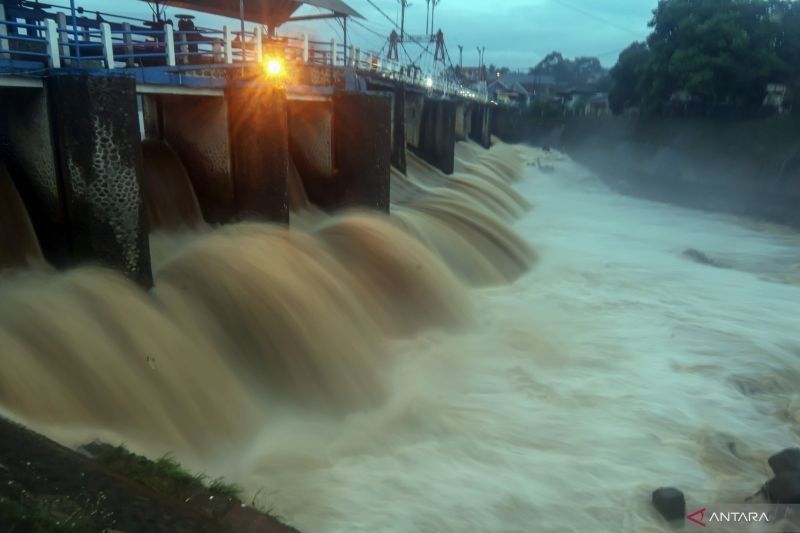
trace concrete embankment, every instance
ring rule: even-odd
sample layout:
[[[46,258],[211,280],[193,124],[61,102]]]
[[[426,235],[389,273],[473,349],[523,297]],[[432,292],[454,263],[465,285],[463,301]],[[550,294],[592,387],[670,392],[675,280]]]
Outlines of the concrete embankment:
[[[540,124],[515,111],[498,111],[494,130],[501,138],[549,145],[566,151],[571,157],[595,171],[612,187],[627,194],[693,208],[750,216],[800,227],[800,118],[793,116],[774,117],[745,121],[685,118],[584,117],[569,119],[558,124]]]

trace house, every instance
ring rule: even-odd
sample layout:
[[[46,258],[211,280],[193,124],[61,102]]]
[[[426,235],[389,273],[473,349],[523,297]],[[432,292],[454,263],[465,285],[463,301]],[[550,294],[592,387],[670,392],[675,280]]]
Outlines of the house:
[[[528,106],[537,98],[549,97],[553,95],[556,89],[556,82],[554,76],[516,73],[508,73],[496,77],[487,85],[490,99],[497,102],[512,103],[522,106]]]
[[[485,66],[481,67],[457,67],[457,73],[463,82],[468,83],[473,83],[482,81],[487,79],[487,70]]]
[[[610,109],[608,93],[597,93],[590,97],[585,107],[585,116],[602,116],[610,113]]]
[[[789,108],[790,103],[789,96],[789,91],[787,86],[782,84],[769,84],[766,89],[766,95],[763,101],[763,107],[770,108],[780,114],[786,112]]]
[[[668,115],[695,115],[704,112],[704,108],[703,103],[700,97],[685,90],[680,90],[672,93],[669,99],[664,106],[664,113]]]

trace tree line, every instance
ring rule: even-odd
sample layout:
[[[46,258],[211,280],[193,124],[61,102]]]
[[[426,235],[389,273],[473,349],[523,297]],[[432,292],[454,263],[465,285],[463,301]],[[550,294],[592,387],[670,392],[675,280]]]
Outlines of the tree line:
[[[762,106],[769,83],[796,87],[800,78],[800,2],[792,0],[661,0],[648,26],[653,29],[645,42],[634,42],[620,54],[618,62],[610,71],[614,84],[608,98],[613,113],[621,113],[627,108],[636,107],[646,114],[662,114],[678,102],[706,109],[725,108],[741,113],[753,112]]]

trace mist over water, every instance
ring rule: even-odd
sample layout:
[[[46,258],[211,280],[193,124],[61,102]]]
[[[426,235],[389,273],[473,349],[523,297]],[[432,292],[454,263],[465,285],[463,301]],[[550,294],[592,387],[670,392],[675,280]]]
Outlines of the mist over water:
[[[292,183],[293,229],[250,223],[211,229],[197,223],[190,192],[178,185],[182,217],[155,201],[164,224],[152,240],[156,287],[148,294],[114,273],[87,268],[59,274],[19,271],[0,279],[0,403],[5,413],[62,442],[76,444],[100,437],[154,456],[171,450],[191,467],[238,481],[258,503],[305,531],[662,531],[648,498],[655,487],[673,484],[686,490],[691,505],[741,499],[757,491],[767,472],[766,457],[796,441],[800,425],[797,318],[800,313],[800,236],[782,229],[620,196],[561,154],[501,145],[487,153],[471,144],[460,144],[456,175],[446,178],[412,157],[407,175],[393,174],[393,193],[405,200],[388,216],[360,211],[326,215],[308,206],[298,181]],[[683,253],[689,247],[703,252],[721,267],[697,263]],[[550,175],[526,164],[539,158],[556,169]],[[155,147],[153,156],[169,162],[171,156]]]

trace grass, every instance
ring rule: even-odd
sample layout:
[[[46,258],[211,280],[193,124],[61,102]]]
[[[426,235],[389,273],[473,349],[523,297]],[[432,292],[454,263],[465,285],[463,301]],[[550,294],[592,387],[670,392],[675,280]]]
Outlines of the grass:
[[[186,500],[196,496],[208,494],[226,499],[239,499],[241,495],[241,488],[220,478],[211,480],[204,474],[193,474],[184,469],[172,454],[167,454],[154,461],[132,453],[123,446],[113,446],[99,442],[94,442],[81,447],[93,456],[95,460],[109,470],[119,475],[138,482],[160,494],[182,500]]]
[[[69,499],[27,494],[23,491],[18,498],[12,499],[0,495],[0,527],[4,527],[5,533],[80,533],[91,531],[106,530],[100,524],[113,524],[111,517],[100,510],[100,501],[89,502],[71,501]]]
[[[17,531],[21,532],[42,533],[71,533],[78,530],[68,525],[63,525],[47,512],[37,506],[25,505],[19,502],[10,500],[4,497],[0,497],[0,523],[5,522],[9,532]]]

